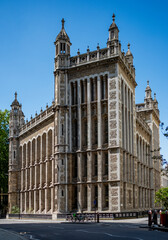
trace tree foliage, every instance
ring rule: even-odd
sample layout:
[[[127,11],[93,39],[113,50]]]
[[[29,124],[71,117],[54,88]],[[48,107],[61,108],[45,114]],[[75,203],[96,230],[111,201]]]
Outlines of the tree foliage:
[[[162,157],[164,156],[162,155],[159,156],[159,157],[154,155],[152,158],[155,160],[158,160],[160,158],[162,166],[162,175],[166,175],[168,178],[168,161]],[[168,140],[168,127],[165,127],[163,122],[161,122],[160,125],[161,131],[164,137],[165,136]],[[157,149],[156,151],[158,151]]]
[[[3,110],[5,111],[0,110],[0,192],[7,193],[8,189],[8,163],[9,145],[9,139],[8,141],[9,133],[9,111],[7,110]]]
[[[157,191],[155,195],[155,202],[156,204],[160,204],[164,207],[165,211],[167,209],[168,211],[168,187],[164,187],[166,188],[162,188]]]

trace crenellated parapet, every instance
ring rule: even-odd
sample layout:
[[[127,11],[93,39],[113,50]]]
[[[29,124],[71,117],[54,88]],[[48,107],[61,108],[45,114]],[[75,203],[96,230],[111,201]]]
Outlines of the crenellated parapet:
[[[53,104],[52,106],[46,108],[46,110],[39,112],[41,113],[37,115],[28,122],[27,122],[20,128],[19,137],[23,135],[34,128],[35,128],[39,125],[40,125],[44,122],[46,121],[53,116],[54,116],[53,108]]]
[[[150,128],[143,117],[142,116],[140,112],[137,112],[136,117],[136,121],[139,125],[140,126],[141,126],[143,130],[145,130],[150,136],[152,133],[152,132]]]
[[[103,49],[98,48],[97,51],[89,51],[86,53],[77,55],[70,58],[70,68],[77,67],[88,64],[93,63],[99,62],[100,65],[101,63],[100,61],[108,60],[109,59],[118,57],[121,63],[127,71],[132,77],[134,80],[135,78],[135,69],[129,62],[124,52],[120,51],[117,53],[115,53],[111,51],[107,48],[103,48]]]

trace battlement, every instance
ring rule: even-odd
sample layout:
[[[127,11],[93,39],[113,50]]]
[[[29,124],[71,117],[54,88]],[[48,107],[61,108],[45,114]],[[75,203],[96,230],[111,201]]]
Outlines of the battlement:
[[[28,123],[27,121],[20,129],[19,136],[23,135],[24,134],[29,131],[35,127],[48,119],[52,116],[54,115],[53,109],[53,105],[50,105],[52,106],[46,108],[46,110],[42,111],[41,112],[38,116],[37,113],[34,119],[33,117]]]
[[[98,47],[97,46],[97,50],[93,51],[87,50],[87,53],[81,54],[80,53],[77,55],[70,58],[70,68],[77,67],[82,65],[107,59],[115,57],[119,57],[122,62],[134,79],[135,77],[135,70],[134,66],[131,65],[128,61],[124,52],[120,51],[120,50],[116,53],[109,48],[105,48],[101,49]]]

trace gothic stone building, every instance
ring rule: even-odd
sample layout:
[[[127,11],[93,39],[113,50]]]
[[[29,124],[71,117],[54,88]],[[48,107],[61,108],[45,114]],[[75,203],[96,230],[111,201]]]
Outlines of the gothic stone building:
[[[89,46],[86,53],[82,54],[78,51],[76,56],[70,57],[71,42],[64,28],[64,20],[62,20],[62,28],[55,41],[55,62],[54,75],[55,79],[54,92],[54,100],[51,106],[47,106],[41,113],[25,123],[21,105],[17,99],[17,93],[11,107],[10,117],[9,156],[9,213],[13,206],[19,206],[21,214],[49,214],[54,218],[61,213],[68,213],[73,211],[84,212],[91,212],[96,209],[100,212],[121,212],[142,211],[154,206],[154,193],[160,186],[160,163],[152,159],[152,151],[159,148],[159,113],[156,95],[152,99],[151,90],[148,83],[145,92],[144,103],[135,105],[135,89],[137,84],[135,80],[135,69],[133,65],[133,58],[129,44],[126,55],[121,49],[119,38],[119,31],[113,14],[113,21],[109,28],[109,35],[106,48],[100,49],[99,45],[95,51],[90,51]]]

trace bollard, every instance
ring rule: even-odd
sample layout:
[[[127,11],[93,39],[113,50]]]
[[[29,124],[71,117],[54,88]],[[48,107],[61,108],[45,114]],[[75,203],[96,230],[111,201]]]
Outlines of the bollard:
[[[97,213],[97,223],[99,223],[99,213]]]
[[[152,211],[150,209],[148,212],[148,226],[151,226],[152,224]]]
[[[157,210],[154,210],[153,219],[154,224],[157,225]]]
[[[159,211],[160,217],[160,226],[162,224],[161,215],[162,211],[161,210]]]

